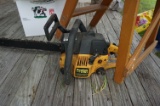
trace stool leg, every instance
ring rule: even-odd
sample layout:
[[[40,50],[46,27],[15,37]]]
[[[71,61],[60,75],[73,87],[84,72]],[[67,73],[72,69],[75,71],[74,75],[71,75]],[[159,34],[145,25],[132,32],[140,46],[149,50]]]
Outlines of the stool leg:
[[[147,42],[145,48],[146,49],[155,41],[159,28],[160,23],[157,23],[156,27],[155,28]],[[156,13],[157,13],[160,8],[160,0],[157,0],[156,7],[155,8],[153,17],[154,17]],[[159,22],[160,22],[160,21],[159,20]]]
[[[90,23],[91,28],[92,27],[95,27],[103,15],[106,11],[108,9],[103,9],[105,10],[98,10],[95,14],[93,18]],[[102,5],[109,7],[109,6],[112,1],[113,0],[103,0],[101,4]]]
[[[66,28],[69,22],[72,17],[72,15],[75,9],[78,2],[78,0],[66,0],[65,6],[62,13],[60,21],[61,25]],[[59,39],[60,39],[62,34],[58,29],[56,33],[56,38]]]
[[[133,37],[133,34],[135,26],[136,18],[138,10],[138,8],[140,0],[125,0],[125,2],[123,18],[121,30],[120,36],[119,47],[117,60],[116,65],[116,70],[114,76],[114,81],[117,83],[122,83],[124,79],[126,73],[125,68],[127,62],[128,64],[130,50]]]

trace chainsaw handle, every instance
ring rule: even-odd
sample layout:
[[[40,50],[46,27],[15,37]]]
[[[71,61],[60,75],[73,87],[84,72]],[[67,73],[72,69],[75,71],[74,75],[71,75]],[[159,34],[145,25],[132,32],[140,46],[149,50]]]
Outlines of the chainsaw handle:
[[[44,27],[45,35],[48,41],[50,41],[53,37],[53,36],[57,29],[59,25],[59,21],[57,15],[56,14],[52,14],[46,23]],[[52,32],[49,32],[49,28],[54,21],[55,23],[51,31]]]
[[[58,18],[56,14],[52,14],[44,26],[44,29],[45,35],[48,41],[50,41],[53,37],[57,29],[61,29],[59,30],[64,33],[68,33],[69,31],[61,26]],[[51,26],[53,22],[55,22],[54,26],[53,26],[51,31],[49,33],[49,27]]]
[[[66,52],[66,56],[64,70],[64,76],[65,74],[64,78],[65,84],[69,85],[70,84],[71,76],[71,70],[72,62],[73,50],[75,41],[76,35],[78,31],[79,28],[81,32],[87,32],[87,31],[84,25],[81,20],[77,19],[74,24],[73,27],[70,32],[68,42],[68,46]]]

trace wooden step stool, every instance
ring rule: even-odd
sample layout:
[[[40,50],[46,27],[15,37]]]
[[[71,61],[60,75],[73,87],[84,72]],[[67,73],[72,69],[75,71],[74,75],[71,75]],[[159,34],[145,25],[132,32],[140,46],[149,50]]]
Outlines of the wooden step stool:
[[[125,2],[123,14],[123,18],[122,23],[120,36],[119,43],[118,58],[117,56],[116,69],[114,75],[114,81],[119,84],[123,82],[125,77],[131,74],[140,64],[152,51],[155,47],[157,43],[157,42],[155,39],[159,28],[160,18],[160,0],[157,0],[153,17],[152,21],[150,25],[133,54],[129,59],[129,53],[130,53],[133,36],[138,9],[140,1],[141,0],[125,0]],[[69,22],[72,17],[87,13],[96,11],[96,13],[92,20],[90,24],[90,26],[94,27],[98,22],[101,18],[107,9],[112,0],[103,0],[101,4],[97,4],[86,7],[80,8],[75,9],[78,2],[78,0],[67,0],[65,6],[60,20],[61,24],[65,27],[67,26]],[[60,38],[61,33],[59,31],[57,34],[58,39],[59,38]]]
[[[111,0],[103,0],[100,4],[96,4],[92,5],[86,7],[76,8],[76,6],[78,2],[78,0],[66,0],[66,3],[61,16],[60,21],[61,25],[66,28],[68,24],[69,23],[71,18],[77,16],[88,13],[93,12],[97,11],[96,12],[95,15],[91,21],[90,24],[91,27],[97,26],[96,25],[99,21],[105,12],[108,8],[110,4],[113,1]],[[56,34],[56,38],[59,38],[57,39],[61,38],[61,34],[63,34],[59,31],[57,31]]]

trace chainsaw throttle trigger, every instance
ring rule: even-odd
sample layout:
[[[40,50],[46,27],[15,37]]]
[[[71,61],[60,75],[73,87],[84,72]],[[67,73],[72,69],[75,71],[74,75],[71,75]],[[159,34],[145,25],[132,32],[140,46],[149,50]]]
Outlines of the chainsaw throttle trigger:
[[[89,58],[89,64],[93,64],[94,60],[100,55],[98,54],[96,54],[92,56]]]

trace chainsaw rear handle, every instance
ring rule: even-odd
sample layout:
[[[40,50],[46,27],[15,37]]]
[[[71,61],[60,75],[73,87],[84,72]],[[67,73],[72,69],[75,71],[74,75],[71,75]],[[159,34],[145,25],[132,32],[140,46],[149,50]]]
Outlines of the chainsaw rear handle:
[[[66,56],[64,70],[64,76],[65,74],[64,78],[65,84],[69,85],[70,84],[71,76],[71,67],[72,69],[71,65],[72,67],[72,62],[73,50],[75,42],[76,35],[78,31],[79,28],[81,32],[87,32],[87,31],[84,25],[81,20],[77,19],[74,24],[73,27],[70,32],[68,42],[68,46],[66,52]]]
[[[64,33],[68,33],[70,31],[66,29],[61,26],[58,18],[56,14],[52,14],[46,23],[44,27],[44,29],[45,35],[48,41],[50,41],[53,37],[57,29],[61,29],[59,30]],[[49,28],[53,22],[55,22],[54,26],[53,26],[51,31],[49,33]]]

